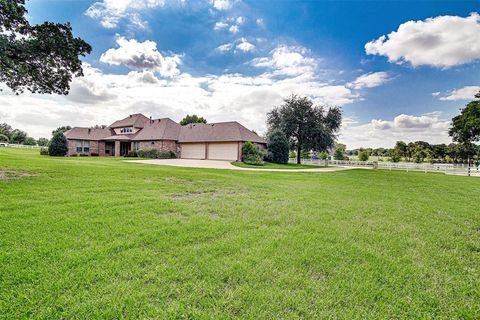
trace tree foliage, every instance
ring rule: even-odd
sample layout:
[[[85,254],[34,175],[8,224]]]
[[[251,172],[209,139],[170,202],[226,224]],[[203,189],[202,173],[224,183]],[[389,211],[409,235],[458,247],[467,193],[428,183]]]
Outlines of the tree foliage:
[[[16,129],[11,132],[10,141],[11,143],[18,144],[23,144],[28,136],[26,132],[18,129]]]
[[[289,155],[289,145],[288,140],[284,132],[278,129],[275,129],[268,133],[267,137],[268,157],[268,161],[276,163],[284,163],[284,164],[288,163]]]
[[[264,163],[263,159],[265,155],[264,151],[259,147],[253,143],[249,141],[248,141],[243,144],[242,149],[242,162],[253,165],[263,165]]]
[[[364,150],[360,152],[359,151],[358,158],[361,161],[368,161],[369,159],[369,155],[367,151],[365,150]]]
[[[284,132],[288,139],[291,147],[296,149],[297,153],[297,163],[300,163],[301,153],[302,150],[313,150],[322,151],[326,150],[334,145],[336,134],[341,126],[342,116],[341,110],[337,107],[329,107],[328,110],[322,106],[314,106],[312,101],[307,97],[303,97],[293,94],[285,99],[283,105],[277,107],[267,114],[267,122],[269,130],[278,129]]]
[[[58,127],[58,128],[52,131],[52,136],[53,136],[58,133],[60,132],[61,133],[65,133],[67,131],[72,129],[72,127],[68,125],[66,126]]]
[[[50,141],[46,138],[40,138],[37,140],[37,144],[40,146],[47,146],[49,142]]]
[[[335,145],[335,149],[334,158],[336,160],[342,160],[344,159],[344,155],[346,151],[346,145],[344,144],[338,143]]]
[[[453,140],[461,143],[470,144],[480,140],[480,101],[474,100],[467,104],[465,108],[461,110],[461,114],[457,116],[452,119],[452,126],[449,131],[449,135],[452,136]]]
[[[202,117],[198,117],[196,114],[190,115],[187,114],[180,122],[181,125],[186,125],[192,123],[201,123],[206,124],[207,122],[207,120],[206,119]]]
[[[26,18],[27,12],[25,5],[25,0],[0,0],[0,80],[18,94],[26,90],[36,93],[47,93],[68,94],[72,77],[83,76],[82,64],[79,57],[90,53],[92,49],[90,45],[80,38],[75,38],[72,33],[72,29],[69,23],[64,24],[48,22],[32,26]]]
[[[68,150],[67,144],[67,140],[63,133],[64,132],[57,132],[52,138],[49,145],[48,150],[50,156],[64,156],[67,154]]]

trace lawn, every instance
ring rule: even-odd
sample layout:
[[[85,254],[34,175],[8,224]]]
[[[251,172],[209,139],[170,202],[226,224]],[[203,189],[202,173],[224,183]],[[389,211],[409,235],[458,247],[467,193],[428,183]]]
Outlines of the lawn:
[[[285,164],[281,164],[266,162],[262,166],[256,165],[252,165],[241,162],[232,162],[232,165],[239,167],[245,168],[266,169],[303,169],[322,168],[326,168],[325,166],[315,165],[301,164],[291,163]]]
[[[107,318],[231,318],[270,319],[301,318],[386,319],[414,318],[431,319],[480,319],[480,220],[479,201],[480,179],[433,174],[362,170],[316,173],[261,172],[164,167],[130,163],[111,158],[50,158],[37,155],[38,151],[0,148],[0,318],[88,319]]]

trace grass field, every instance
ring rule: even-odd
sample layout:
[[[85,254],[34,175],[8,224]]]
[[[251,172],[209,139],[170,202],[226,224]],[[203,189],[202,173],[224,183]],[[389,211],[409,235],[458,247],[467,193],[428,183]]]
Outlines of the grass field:
[[[433,174],[362,170],[316,173],[261,172],[164,167],[127,163],[111,158],[53,158],[37,156],[38,151],[0,148],[0,318],[88,319],[107,318],[240,318],[263,319],[300,318],[381,319],[419,318],[424,319],[480,319],[480,218],[479,201],[480,179]]]
[[[304,169],[321,168],[325,168],[325,166],[314,165],[302,164],[291,163],[285,164],[281,164],[266,162],[261,166],[255,165],[251,165],[241,162],[232,162],[232,165],[234,165],[238,167],[248,168],[263,169]]]

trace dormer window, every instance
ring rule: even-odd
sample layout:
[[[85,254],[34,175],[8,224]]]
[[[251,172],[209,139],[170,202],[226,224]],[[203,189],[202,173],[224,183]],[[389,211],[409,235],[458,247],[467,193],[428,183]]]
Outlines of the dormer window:
[[[130,127],[126,127],[128,128],[122,128],[120,131],[120,133],[129,133],[133,132],[133,129]]]

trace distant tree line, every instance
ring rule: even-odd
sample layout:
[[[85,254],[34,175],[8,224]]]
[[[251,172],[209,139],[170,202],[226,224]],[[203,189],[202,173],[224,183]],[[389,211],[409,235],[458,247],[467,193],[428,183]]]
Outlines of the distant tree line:
[[[425,162],[438,163],[465,163],[469,160],[475,159],[480,156],[480,145],[459,143],[441,144],[429,144],[428,142],[422,141],[411,142],[407,143],[403,141],[397,141],[397,142],[394,148],[360,148],[346,151],[346,156],[358,156],[361,152],[365,152],[369,156],[383,157],[386,158],[385,160],[396,162],[403,161],[421,163]]]
[[[44,146],[48,145],[49,140],[45,138],[40,138],[36,140],[28,135],[27,132],[23,131],[19,129],[13,129],[9,124],[5,123],[0,123],[0,142],[15,144],[31,145],[35,145]]]

